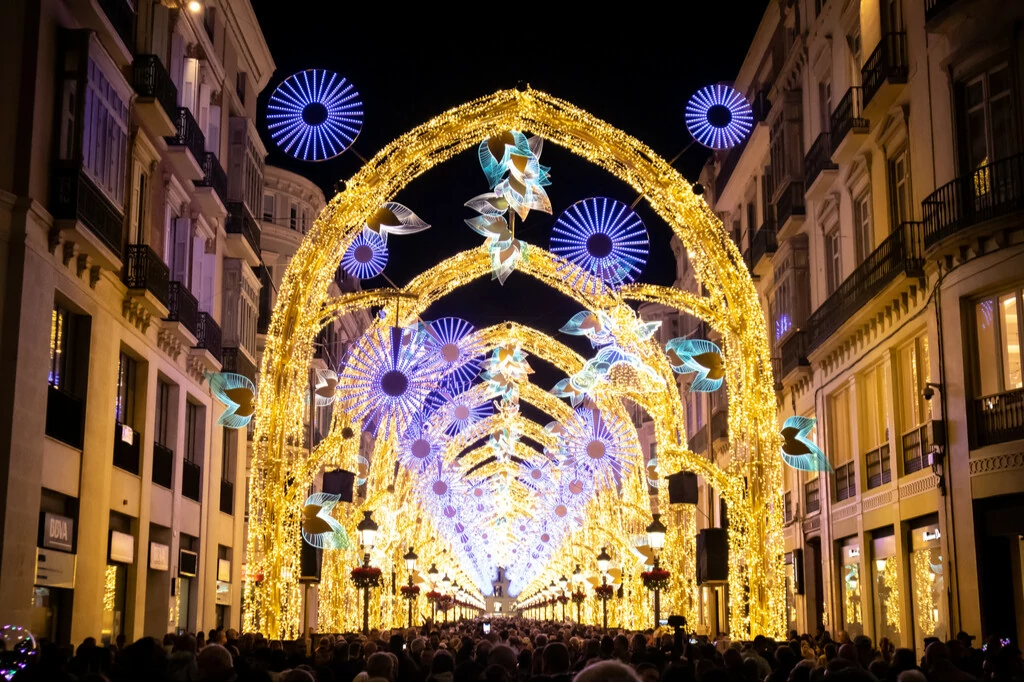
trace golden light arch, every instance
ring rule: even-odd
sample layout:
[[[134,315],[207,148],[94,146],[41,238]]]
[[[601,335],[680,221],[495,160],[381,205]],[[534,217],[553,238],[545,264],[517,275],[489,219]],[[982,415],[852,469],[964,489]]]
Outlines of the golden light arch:
[[[323,211],[292,260],[280,288],[263,355],[254,440],[248,550],[250,569],[245,585],[245,628],[277,636],[293,636],[299,623],[298,552],[298,515],[303,487],[294,483],[311,482],[316,473],[314,461],[302,451],[303,400],[314,337],[329,311],[328,288],[344,251],[370,215],[416,177],[494,134],[511,129],[531,132],[580,156],[606,170],[642,194],[683,243],[707,296],[698,303],[645,284],[625,288],[624,297],[688,307],[720,333],[728,364],[730,466],[723,493],[743,504],[742,522],[730,528],[730,584],[738,583],[730,593],[730,628],[735,638],[757,633],[780,635],[785,631],[780,446],[767,331],[754,285],[738,250],[709,208],[679,173],[644,144],[565,101],[535,90],[501,91],[449,110],[391,142],[363,166]],[[659,454],[685,456],[685,444],[680,438],[658,444]],[[378,305],[396,293],[364,293],[362,305]],[[451,283],[439,282],[430,297],[438,297],[457,286],[459,277],[452,272]],[[550,285],[564,290],[557,278]]]

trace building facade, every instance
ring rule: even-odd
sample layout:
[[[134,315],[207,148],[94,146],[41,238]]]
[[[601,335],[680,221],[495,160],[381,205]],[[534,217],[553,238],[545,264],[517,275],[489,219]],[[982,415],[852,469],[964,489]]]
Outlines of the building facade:
[[[890,640],[922,652],[925,637],[952,638],[960,630],[979,636],[1024,639],[1022,560],[1024,489],[1024,392],[1021,379],[1022,289],[1024,282],[1024,98],[1024,7],[987,0],[772,0],[734,84],[752,102],[756,126],[744,145],[717,155],[701,175],[709,201],[740,248],[760,293],[771,338],[780,420],[799,415],[817,419],[815,440],[826,452],[832,471],[806,473],[787,468],[785,479],[787,594],[789,627],[813,633],[818,627]],[[715,396],[695,396],[689,443],[716,458]],[[719,524],[711,505],[702,523]]]
[[[226,370],[256,378],[264,159],[266,151],[255,128],[256,98],[275,67],[248,0],[182,3],[151,0],[15,1],[5,4],[2,71],[13,95],[0,104],[4,135],[0,147],[0,230],[3,234],[2,375],[8,389],[0,400],[0,510],[0,615],[4,622],[28,625],[37,636],[75,644],[90,636],[105,640],[240,625],[246,434],[216,424],[225,407],[212,398],[204,373]]]

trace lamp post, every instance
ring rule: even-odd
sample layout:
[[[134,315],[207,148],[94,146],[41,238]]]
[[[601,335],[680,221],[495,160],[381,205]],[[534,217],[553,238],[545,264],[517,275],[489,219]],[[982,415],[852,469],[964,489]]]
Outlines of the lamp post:
[[[572,576],[575,590],[582,590],[582,585],[583,577],[581,568],[579,564],[577,564]],[[581,624],[581,602],[576,602],[577,612],[577,623]]]
[[[648,544],[654,552],[654,570],[658,570],[660,566],[659,552],[663,549],[665,541],[665,536],[667,529],[660,519],[660,514],[654,514],[652,523],[646,528]],[[657,629],[660,624],[660,582],[655,583],[654,594],[654,628]]]
[[[413,617],[413,606],[414,596],[411,590],[413,586],[413,574],[416,568],[418,556],[410,546],[408,553],[404,554],[404,558],[409,575],[408,584],[410,588],[408,611],[408,626],[411,630]]]
[[[441,581],[442,591],[442,596],[447,596],[451,588],[452,583],[446,572],[444,576]],[[444,623],[447,624],[448,620],[448,610],[444,610]]]
[[[565,608],[565,604],[567,600],[565,594],[565,590],[568,584],[568,578],[563,574],[558,580],[561,591],[560,600],[562,603],[562,617],[563,623],[566,619]]]
[[[436,591],[437,577],[439,573],[434,563],[433,562],[427,572],[428,578],[432,591]],[[432,612],[431,620],[432,624],[436,622],[436,600],[431,600]]]
[[[364,550],[363,567],[368,569],[370,561],[370,552],[374,544],[378,527],[377,523],[372,520],[372,511],[365,510],[363,519],[358,523],[357,528],[360,538],[360,542]],[[363,634],[369,634],[369,593],[370,587],[369,583],[365,583],[363,587]]]
[[[553,579],[548,588],[550,597],[551,609],[551,619],[553,622],[556,618],[555,607],[555,602],[557,598],[558,593],[556,585]]]
[[[602,586],[607,586],[607,572],[610,566],[611,558],[606,551],[606,547],[602,547],[601,553],[596,558],[598,568],[602,576]],[[603,627],[606,632],[608,627],[607,614],[607,598],[602,592],[603,618]]]

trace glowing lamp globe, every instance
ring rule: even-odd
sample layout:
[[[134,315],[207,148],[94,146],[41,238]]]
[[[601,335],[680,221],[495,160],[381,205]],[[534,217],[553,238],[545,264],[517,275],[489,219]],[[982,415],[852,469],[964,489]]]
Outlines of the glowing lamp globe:
[[[408,571],[411,573],[415,571],[418,558],[418,555],[414,551],[414,550],[411,546],[408,551],[403,557]]]
[[[367,510],[363,511],[364,517],[357,525],[357,530],[359,534],[361,545],[368,551],[373,548],[376,538],[377,533],[379,528],[377,524],[372,518],[372,511]]]
[[[611,557],[608,555],[606,547],[602,547],[601,552],[597,557],[597,563],[599,570],[602,574],[607,573],[611,562]]]
[[[654,514],[652,523],[646,529],[648,544],[653,550],[660,550],[664,548],[665,536],[667,529],[665,525],[660,520],[660,514]]]

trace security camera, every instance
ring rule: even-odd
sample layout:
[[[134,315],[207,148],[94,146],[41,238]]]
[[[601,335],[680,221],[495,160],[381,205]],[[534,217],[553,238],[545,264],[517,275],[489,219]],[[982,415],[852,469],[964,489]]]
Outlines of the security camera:
[[[922,395],[925,400],[930,401],[934,396],[935,392],[933,386],[927,385],[922,391]]]

